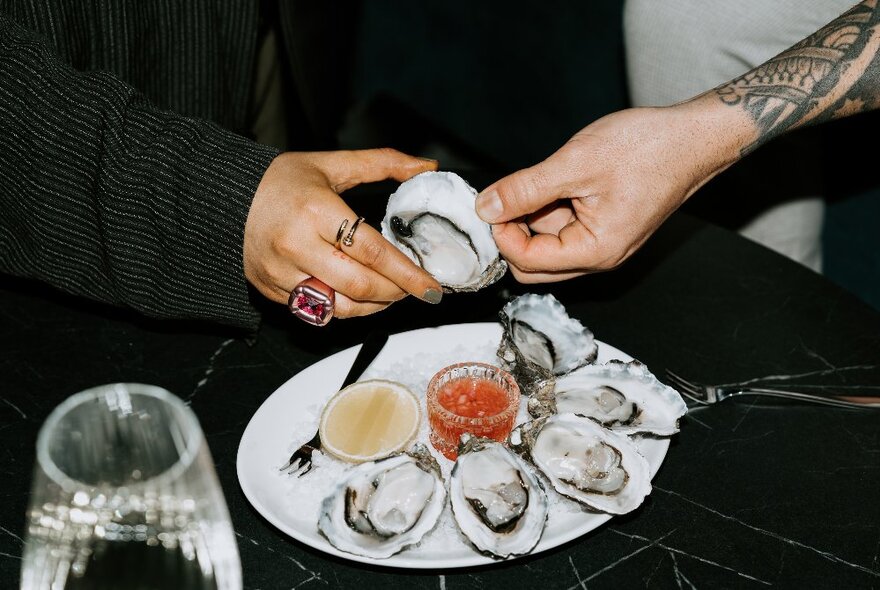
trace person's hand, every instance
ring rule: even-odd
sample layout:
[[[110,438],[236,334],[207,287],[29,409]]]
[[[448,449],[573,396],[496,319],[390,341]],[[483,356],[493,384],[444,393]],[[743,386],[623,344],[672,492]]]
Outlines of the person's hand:
[[[438,282],[390,243],[375,229],[363,222],[358,226],[352,245],[337,249],[336,236],[342,221],[348,219],[348,230],[358,216],[338,195],[359,184],[392,178],[401,182],[421,172],[437,169],[437,162],[409,156],[390,149],[355,151],[284,153],[275,158],[267,169],[255,194],[246,223],[244,239],[244,270],[247,280],[268,299],[285,304],[292,289],[309,275],[318,278],[336,291],[335,317],[342,318],[366,315],[380,310],[410,293],[433,304],[440,301],[442,290]]]
[[[560,281],[591,272],[613,269],[626,260],[695,190],[738,158],[737,144],[750,129],[748,121],[737,114],[731,119],[709,102],[708,112],[702,113],[698,104],[685,103],[674,107],[629,109],[609,115],[584,128],[545,161],[514,173],[486,188],[477,199],[477,214],[492,224],[496,243],[518,282],[529,283]]]

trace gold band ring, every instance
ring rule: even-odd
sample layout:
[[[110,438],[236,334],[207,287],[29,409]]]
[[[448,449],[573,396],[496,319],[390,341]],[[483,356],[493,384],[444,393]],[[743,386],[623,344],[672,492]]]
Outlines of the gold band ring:
[[[337,232],[335,240],[335,246],[339,249],[340,242],[348,224],[348,220],[346,217],[342,222]]]
[[[353,237],[356,231],[360,224],[364,221],[364,217],[358,217],[352,225],[342,243],[345,247],[351,247],[353,244]]]

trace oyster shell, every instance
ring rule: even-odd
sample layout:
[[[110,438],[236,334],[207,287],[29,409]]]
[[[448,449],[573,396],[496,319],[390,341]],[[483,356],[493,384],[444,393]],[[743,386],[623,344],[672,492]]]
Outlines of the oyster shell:
[[[464,434],[459,448],[458,457],[451,473],[450,498],[454,518],[460,529],[477,549],[498,558],[528,553],[536,546],[543,532],[549,509],[549,503],[541,485],[529,466],[501,443],[488,439]]]
[[[603,365],[587,365],[556,379],[553,387],[539,390],[527,401],[529,413],[534,417],[539,417],[552,413],[573,413],[591,418],[610,429],[624,434],[647,433],[665,436],[678,432],[678,421],[687,411],[687,406],[678,392],[662,383],[639,361],[626,362],[613,360]]]
[[[527,457],[551,483],[558,492],[596,510],[612,514],[624,514],[637,508],[651,491],[649,464],[628,437],[611,431],[588,418],[566,413],[547,416],[519,426],[511,434],[509,442],[512,447]]]
[[[524,393],[531,395],[545,382],[558,375],[562,375],[594,361],[598,353],[598,346],[591,332],[576,319],[570,317],[561,303],[552,295],[525,294],[507,303],[500,313],[503,335],[497,354],[504,364],[504,368],[513,374]]]
[[[381,224],[383,236],[438,280],[447,292],[476,291],[498,280],[507,271],[507,264],[501,257],[492,235],[491,227],[477,216],[475,209],[476,191],[457,175],[450,172],[424,172],[402,183],[389,199],[385,217]]]
[[[376,558],[386,558],[419,541],[434,527],[445,505],[446,492],[439,466],[424,445],[416,444],[411,451],[376,461],[360,464],[351,469],[346,477],[322,503],[318,525],[318,529],[334,547],[349,553]]]

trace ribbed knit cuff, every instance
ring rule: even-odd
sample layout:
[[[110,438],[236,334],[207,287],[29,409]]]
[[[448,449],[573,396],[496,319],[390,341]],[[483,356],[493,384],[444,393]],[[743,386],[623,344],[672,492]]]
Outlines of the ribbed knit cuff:
[[[170,297],[174,304],[173,316],[211,320],[252,330],[258,327],[259,315],[249,299],[249,291],[243,268],[243,249],[245,225],[253,197],[266,169],[279,152],[276,148],[264,146],[210,124],[205,124],[200,130],[200,145],[194,147],[199,153],[193,158],[199,166],[187,169],[188,178],[182,185],[190,189],[179,196],[179,233],[170,237],[169,248],[178,254],[168,260],[175,266],[173,274],[181,284],[169,285],[165,295]]]

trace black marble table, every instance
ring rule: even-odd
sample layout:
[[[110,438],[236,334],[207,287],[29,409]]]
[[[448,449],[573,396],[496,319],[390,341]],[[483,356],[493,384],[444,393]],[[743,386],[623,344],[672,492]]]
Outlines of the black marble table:
[[[191,403],[207,435],[238,538],[246,588],[594,589],[599,588],[880,588],[880,413],[750,400],[699,409],[685,417],[654,483],[653,492],[639,509],[559,548],[523,559],[465,570],[409,571],[369,567],[323,554],[288,538],[263,519],[246,501],[235,474],[236,449],[247,422],[266,397],[294,374],[318,360],[357,343],[377,324],[398,331],[439,324],[494,320],[505,296],[528,291],[551,291],[601,339],[641,360],[660,376],[668,367],[697,380],[722,383],[756,378],[828,392],[880,395],[880,315],[821,277],[735,235],[676,214],[631,262],[618,271],[534,289],[506,280],[482,293],[448,296],[437,308],[407,300],[374,317],[334,322],[322,330],[308,326],[267,305],[265,324],[255,340],[209,325],[154,321],[74,298],[28,282],[4,278],[0,290],[0,473],[0,588],[17,586],[22,552],[22,533],[37,430],[50,411],[69,394],[103,383],[123,381],[152,383],[169,389]]]

